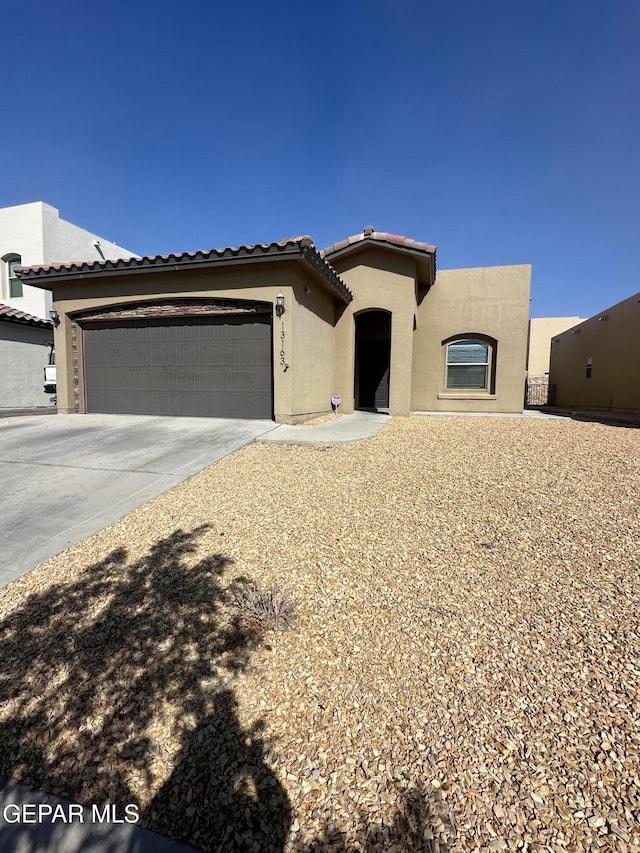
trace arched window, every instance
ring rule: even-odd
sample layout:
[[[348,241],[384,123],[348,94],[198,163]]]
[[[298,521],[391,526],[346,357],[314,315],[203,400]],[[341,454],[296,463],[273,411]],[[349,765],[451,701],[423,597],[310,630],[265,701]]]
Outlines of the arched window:
[[[21,266],[22,260],[20,255],[16,254],[4,255],[3,263],[7,285],[7,292],[8,298],[18,298],[23,296],[23,287],[22,283],[15,274],[15,268]]]
[[[445,387],[447,391],[480,391],[493,392],[493,378],[495,374],[495,356],[496,342],[489,338],[465,337],[457,337],[446,342],[445,371]]]

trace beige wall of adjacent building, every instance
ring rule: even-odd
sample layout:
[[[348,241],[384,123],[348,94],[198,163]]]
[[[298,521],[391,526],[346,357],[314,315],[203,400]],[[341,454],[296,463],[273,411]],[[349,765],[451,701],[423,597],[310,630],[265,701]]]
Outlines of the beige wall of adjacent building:
[[[559,335],[552,340],[551,353],[550,382],[555,388],[555,404],[564,407],[640,412],[640,292],[584,321],[574,328]],[[589,363],[591,376],[587,376]]]
[[[530,376],[543,376],[549,372],[551,344],[552,338],[582,322],[584,318],[576,317],[548,317],[544,318],[532,318],[529,323],[527,371]]]
[[[444,270],[438,271],[435,284],[424,297],[417,311],[413,350],[412,395],[411,407],[413,411],[458,411],[513,412],[522,411],[524,398],[529,301],[531,269],[530,264],[509,266]],[[455,336],[468,337],[482,336],[495,342],[492,354],[495,372],[494,391],[451,391],[446,389],[446,343]]]

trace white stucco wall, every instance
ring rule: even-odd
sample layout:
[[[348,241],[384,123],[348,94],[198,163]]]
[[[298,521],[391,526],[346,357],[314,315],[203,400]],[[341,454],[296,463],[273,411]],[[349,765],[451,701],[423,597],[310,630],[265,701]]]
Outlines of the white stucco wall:
[[[44,256],[43,241],[42,202],[28,204],[0,209],[0,273],[0,301],[16,309],[42,317],[46,317],[46,294],[38,289],[24,286],[22,298],[11,298],[9,294],[9,284],[5,257],[10,253],[20,254],[23,265],[42,264]]]
[[[24,266],[75,261],[94,261],[103,259],[95,245],[98,240],[105,259],[136,256],[134,252],[60,218],[59,211],[50,205],[40,201],[0,209],[0,260],[10,253],[20,254]],[[6,264],[1,262],[0,277],[0,302],[24,312],[47,319],[51,304],[51,294],[38,288],[23,286],[23,297],[10,298]]]
[[[52,406],[49,394],[44,392],[44,367],[48,362],[50,348],[48,344],[53,342],[53,330],[15,323],[0,320],[0,409]]]

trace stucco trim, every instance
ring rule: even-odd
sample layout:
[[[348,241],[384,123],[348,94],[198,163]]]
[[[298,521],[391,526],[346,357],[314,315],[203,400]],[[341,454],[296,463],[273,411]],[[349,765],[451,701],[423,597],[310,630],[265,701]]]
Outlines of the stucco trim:
[[[437,394],[437,399],[450,400],[494,400],[498,398],[495,393],[482,393],[480,392],[475,394],[471,393],[458,394],[442,392]]]
[[[73,401],[74,411],[77,415],[80,411],[80,380],[78,339],[79,325],[75,320],[71,320],[71,343],[72,365]]]
[[[95,308],[71,313],[73,319],[80,322],[173,317],[203,316],[224,314],[273,313],[273,303],[250,300],[215,298],[173,298],[165,300],[143,300],[134,304],[128,303],[101,308]]]

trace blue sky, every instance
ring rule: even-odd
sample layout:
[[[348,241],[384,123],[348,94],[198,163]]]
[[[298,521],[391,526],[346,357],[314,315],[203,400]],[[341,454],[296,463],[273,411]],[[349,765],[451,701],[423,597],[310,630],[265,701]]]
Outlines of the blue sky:
[[[234,2],[115,0],[109,3],[25,0],[4,7],[5,56],[0,81],[5,120],[0,140],[0,206],[43,200],[59,208],[63,217],[143,255],[260,242],[308,232],[320,248],[361,230],[366,225],[437,244],[439,268],[528,263],[533,265],[531,316],[590,315],[640,290],[636,253],[640,220],[640,3],[633,0],[440,0],[436,2]]]

